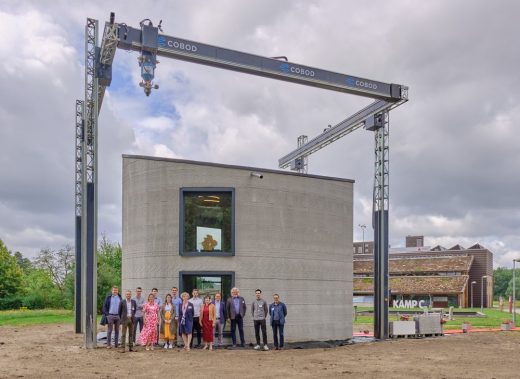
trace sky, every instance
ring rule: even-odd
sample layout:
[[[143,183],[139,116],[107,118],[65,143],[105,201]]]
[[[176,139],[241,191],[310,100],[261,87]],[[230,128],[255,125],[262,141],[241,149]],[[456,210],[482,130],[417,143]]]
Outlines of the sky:
[[[57,249],[74,242],[74,191],[75,99],[84,99],[84,28],[87,17],[100,20],[100,33],[111,12],[115,12],[117,22],[136,27],[147,17],[156,25],[162,18],[163,34],[269,57],[284,55],[292,62],[409,87],[409,101],[390,112],[390,247],[404,246],[405,235],[425,235],[425,246],[483,245],[494,253],[495,266],[512,267],[512,259],[520,257],[520,153],[518,131],[520,112],[520,23],[520,2],[512,0],[359,1],[339,0],[304,1],[244,0],[195,1],[28,1],[0,0],[0,82],[4,86],[0,94],[0,237],[9,249],[33,258],[43,248]],[[121,241],[122,154],[148,155],[277,169],[278,159],[296,148],[298,135],[315,136],[369,104],[369,99],[159,57],[155,81],[161,86],[147,98],[139,86],[140,76],[136,53],[118,50],[114,60],[112,85],[107,89],[99,120],[99,231],[113,241]],[[363,240],[361,224],[367,225],[363,239],[372,240],[371,218],[374,156],[374,133],[359,129],[309,157],[309,173],[354,179],[354,240]]]

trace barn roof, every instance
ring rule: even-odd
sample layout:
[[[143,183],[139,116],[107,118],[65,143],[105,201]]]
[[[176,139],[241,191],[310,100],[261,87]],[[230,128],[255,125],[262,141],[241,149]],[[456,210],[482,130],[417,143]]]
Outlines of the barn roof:
[[[390,277],[389,283],[391,292],[393,294],[454,294],[463,293],[467,284],[469,277],[468,275],[458,275],[456,276],[410,276]],[[367,277],[365,278],[354,278],[354,294],[373,294],[373,278]]]
[[[408,257],[410,258],[401,258],[389,259],[389,274],[412,274],[419,275],[423,273],[450,272],[458,272],[465,273],[469,271],[474,258],[471,256],[460,256],[423,257],[419,258]],[[353,272],[359,274],[369,274],[373,272],[373,260],[354,260],[353,265]]]

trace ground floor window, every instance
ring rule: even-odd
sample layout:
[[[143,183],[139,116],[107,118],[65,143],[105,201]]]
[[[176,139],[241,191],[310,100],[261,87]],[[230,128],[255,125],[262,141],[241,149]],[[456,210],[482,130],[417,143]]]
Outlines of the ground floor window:
[[[222,300],[225,301],[231,296],[230,293],[231,289],[234,285],[234,272],[214,272],[210,271],[198,272],[192,272],[182,271],[179,276],[180,278],[180,290],[187,292],[191,295],[193,289],[197,288],[201,297],[208,295],[210,295],[213,301],[216,293],[219,292],[222,294]]]
[[[193,272],[181,271],[179,274],[180,281],[179,286],[181,292],[187,292],[191,295],[193,289],[197,288],[199,291],[200,297],[203,298],[207,295],[211,296],[212,302],[216,293],[221,293],[224,304],[231,295],[230,293],[235,284],[235,272],[215,272],[211,271],[197,272]],[[230,323],[227,321],[224,330],[224,336],[230,336]]]

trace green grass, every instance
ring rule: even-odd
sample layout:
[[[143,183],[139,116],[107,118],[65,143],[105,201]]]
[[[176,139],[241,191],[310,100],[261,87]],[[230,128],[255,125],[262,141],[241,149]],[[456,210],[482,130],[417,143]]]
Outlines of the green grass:
[[[511,320],[512,315],[507,312],[501,312],[495,309],[484,309],[484,313],[487,317],[469,317],[456,315],[458,311],[475,311],[480,312],[480,309],[458,309],[457,307],[454,311],[453,321],[447,321],[444,325],[444,329],[448,330],[451,329],[461,329],[463,323],[468,321],[473,329],[486,328],[500,328],[501,323],[507,320]],[[354,323],[354,327],[365,325],[369,326],[373,324],[373,315],[358,315],[357,319]],[[389,321],[399,320],[398,319],[397,315],[389,314]],[[406,310],[400,309],[401,314],[407,314]],[[372,310],[363,308],[363,310]],[[398,309],[390,309],[394,311]],[[446,314],[447,310],[445,310]]]
[[[454,320],[447,322],[444,326],[445,329],[460,329],[463,322],[469,322],[472,328],[499,328],[502,322],[508,320],[512,320],[512,315],[507,312],[500,312],[499,310],[491,309],[484,309],[484,313],[487,317],[466,317],[458,316],[454,312]],[[476,311],[480,312],[480,308]],[[464,309],[469,311],[470,309]]]
[[[42,310],[20,310],[0,311],[0,326],[21,326],[45,324],[64,323],[73,323],[74,318],[73,311],[69,310],[49,309]]]

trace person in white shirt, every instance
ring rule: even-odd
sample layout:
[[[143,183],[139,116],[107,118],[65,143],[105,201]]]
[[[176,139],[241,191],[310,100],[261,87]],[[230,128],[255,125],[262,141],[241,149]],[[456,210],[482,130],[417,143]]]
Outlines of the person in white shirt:
[[[199,296],[199,291],[195,288],[192,292],[192,298],[188,301],[193,305],[194,309],[193,332],[194,335],[196,330],[197,334],[197,343],[196,348],[201,348],[201,326],[199,322],[200,320],[200,311],[203,301]],[[193,343],[193,339],[192,337],[190,348],[192,347]]]

